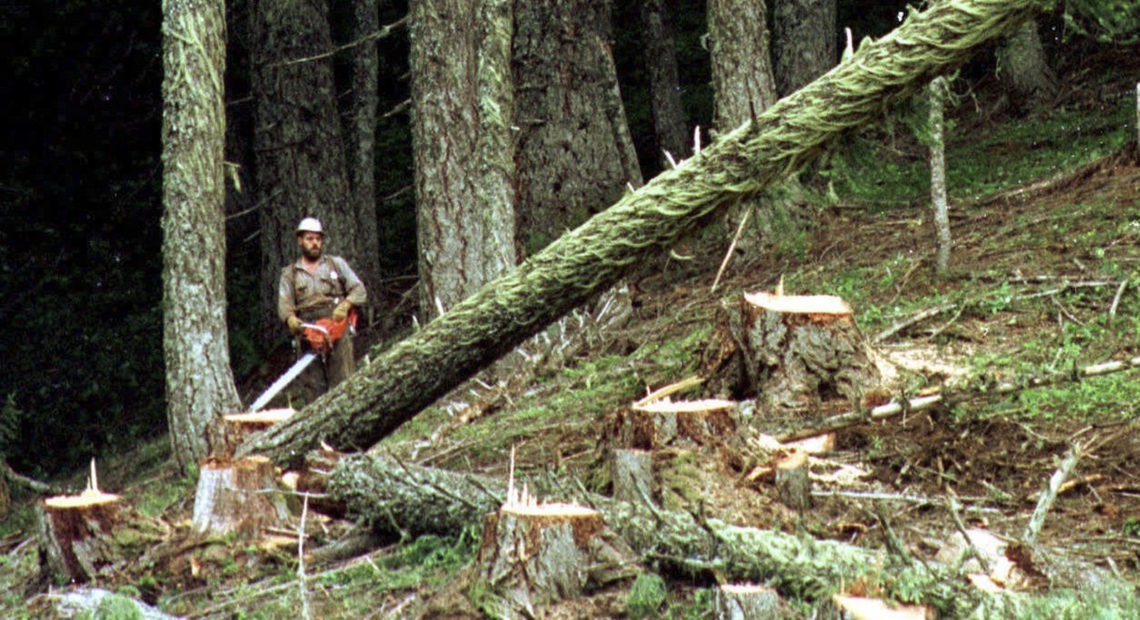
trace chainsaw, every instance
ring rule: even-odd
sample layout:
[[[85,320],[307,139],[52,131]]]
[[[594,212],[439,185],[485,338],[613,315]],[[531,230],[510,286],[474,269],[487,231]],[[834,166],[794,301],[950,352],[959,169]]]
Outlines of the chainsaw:
[[[293,365],[266,389],[253,403],[249,408],[250,412],[258,411],[267,404],[285,387],[291,382],[320,355],[326,354],[332,350],[334,344],[348,332],[355,333],[357,314],[353,308],[343,320],[335,321],[330,318],[322,318],[312,323],[302,323],[303,330],[299,339],[307,351],[297,359]]]

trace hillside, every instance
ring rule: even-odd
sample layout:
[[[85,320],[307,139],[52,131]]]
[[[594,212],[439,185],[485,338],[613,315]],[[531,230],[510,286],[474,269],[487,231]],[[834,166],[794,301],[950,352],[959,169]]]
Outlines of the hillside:
[[[1025,118],[979,118],[963,103],[949,147],[954,252],[949,275],[933,272],[933,234],[923,183],[925,152],[905,127],[868,132],[833,156],[830,178],[816,179],[813,203],[801,222],[769,222],[768,237],[736,254],[716,292],[709,291],[726,246],[724,230],[708,230],[632,281],[633,311],[627,324],[597,335],[584,351],[536,370],[533,379],[500,391],[467,385],[383,442],[380,449],[409,463],[505,477],[512,448],[519,478],[553,475],[607,493],[605,434],[616,417],[647,392],[698,373],[718,337],[714,324],[722,301],[782,284],[791,293],[839,295],[853,306],[860,330],[871,339],[894,393],[912,395],[939,385],[961,396],[955,404],[841,429],[832,452],[818,458],[815,509],[798,515],[780,504],[770,481],[749,479],[749,467],[705,446],[677,446],[660,457],[661,497],[670,509],[711,515],[742,526],[798,533],[879,550],[899,540],[912,555],[929,560],[959,534],[946,498],[956,496],[964,525],[1019,539],[1043,489],[1073,441],[1086,447],[1066,489],[1047,512],[1034,565],[1050,578],[1031,587],[1044,603],[1028,613],[1077,618],[1092,605],[1124,616],[1140,613],[1136,590],[1084,587],[1090,574],[1140,583],[1140,438],[1136,430],[1140,385],[1131,371],[1072,381],[1076,368],[1140,356],[1140,164],[1134,144],[1133,79],[1140,74],[1140,54],[1095,58],[1053,112]],[[456,589],[474,552],[476,530],[445,537],[374,541],[378,549],[349,560],[305,563],[307,600],[314,618],[479,617]],[[198,543],[100,585],[157,605],[168,613],[197,618],[299,618],[296,546],[264,547],[247,541],[217,540]],[[629,581],[548,610],[548,618],[643,617],[704,618],[716,573]],[[164,445],[155,443],[104,467],[103,485],[172,527],[163,544],[185,540],[194,482],[176,477],[164,463]],[[46,589],[35,578],[36,554],[27,506],[12,503],[6,521],[0,616],[37,618],[49,607],[44,599],[28,607],[27,598]],[[350,524],[308,514],[310,546],[337,540]],[[993,394],[985,386],[1053,376],[1052,385]],[[805,601],[791,600],[788,615],[805,618],[812,613]],[[695,387],[675,398],[709,396]]]

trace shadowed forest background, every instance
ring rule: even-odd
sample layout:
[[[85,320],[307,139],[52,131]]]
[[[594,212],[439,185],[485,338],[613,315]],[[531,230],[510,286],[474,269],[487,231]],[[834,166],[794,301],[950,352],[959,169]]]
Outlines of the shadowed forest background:
[[[3,73],[7,138],[0,148],[0,244],[7,252],[0,269],[0,321],[6,333],[0,377],[0,450],[15,469],[37,476],[54,475],[94,457],[164,433],[161,295],[161,180],[160,151],[161,13],[153,4],[90,0],[73,2],[4,2],[1,28],[9,51]],[[416,311],[410,290],[416,281],[415,210],[410,184],[412,157],[406,110],[399,108],[409,97],[406,30],[380,40],[379,118],[376,129],[376,212],[382,280],[368,283],[377,318],[372,342],[399,335]],[[255,194],[250,191],[251,125],[249,7],[239,0],[228,5],[227,158],[243,190],[227,192],[227,300],[232,367],[240,386],[286,344],[284,331],[270,344],[257,337],[261,299]],[[614,54],[625,108],[644,179],[656,175],[662,163],[654,140],[636,2],[614,3]],[[673,8],[681,100],[689,127],[709,127],[713,111],[703,2],[680,1]],[[904,2],[838,2],[838,25],[852,29],[856,41],[881,35],[897,25]],[[1077,35],[1061,9],[1042,19],[1043,41],[1050,59],[1092,53],[1108,45]],[[965,72],[963,83],[985,79],[993,73],[992,54],[983,52]],[[333,42],[344,43],[349,19],[347,3],[332,3]],[[381,2],[379,22],[387,25],[405,16],[408,7],[403,2]],[[343,54],[336,54],[338,84],[344,76]]]

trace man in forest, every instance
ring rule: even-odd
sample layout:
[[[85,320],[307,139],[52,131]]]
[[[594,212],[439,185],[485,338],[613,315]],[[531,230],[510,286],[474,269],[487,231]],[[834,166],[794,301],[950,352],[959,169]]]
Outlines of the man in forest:
[[[324,235],[320,221],[313,217],[305,217],[299,224],[295,232],[301,255],[296,262],[283,268],[279,284],[278,313],[302,347],[307,346],[301,336],[305,331],[304,325],[326,317],[338,322],[346,319],[353,308],[362,306],[367,300],[366,288],[342,257],[322,254]],[[298,378],[301,404],[308,404],[350,375],[355,367],[350,331],[343,336],[337,340],[330,351],[319,356]]]

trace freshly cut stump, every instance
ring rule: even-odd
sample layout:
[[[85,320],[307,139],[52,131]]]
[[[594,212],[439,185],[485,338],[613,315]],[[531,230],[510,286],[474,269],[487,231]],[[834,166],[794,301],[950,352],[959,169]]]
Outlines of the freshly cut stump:
[[[653,503],[653,476],[652,453],[646,450],[630,449],[617,449],[612,452],[612,467],[613,497],[618,500],[638,504]]]
[[[786,506],[798,511],[805,511],[811,507],[811,488],[809,474],[809,454],[803,450],[796,449],[778,461],[775,467],[775,482],[779,499]]]
[[[295,410],[291,408],[279,408],[245,413],[227,414],[213,424],[209,431],[210,454],[215,458],[228,458],[232,457],[237,446],[244,442],[251,436],[281,422],[289,419],[295,414]]]
[[[714,599],[715,619],[720,620],[754,620],[785,617],[780,598],[776,590],[764,586],[749,584],[723,584],[716,590]]]
[[[872,353],[856,323],[850,306],[839,297],[823,295],[802,296],[760,293],[745,294],[736,306],[726,306],[720,318],[721,347],[713,362],[718,391],[727,392],[736,397],[758,397],[763,405],[770,410],[799,413],[817,410],[821,404],[838,399],[847,400],[842,406],[861,406],[865,395],[880,388],[881,375],[873,360]]]
[[[734,417],[736,402],[727,400],[711,399],[675,402],[665,399],[642,404],[636,404],[619,414],[617,420],[617,442],[621,447],[648,450],[674,445],[718,445],[735,432],[737,425]]]
[[[198,484],[196,492],[192,523],[193,529],[198,534],[222,536],[234,532],[240,535],[256,536],[265,528],[279,523],[288,517],[289,513],[284,496],[278,488],[273,464],[266,457],[254,456],[235,460],[208,458],[200,463]]]
[[[511,616],[526,614],[533,616],[536,607],[558,601],[580,597],[585,592],[596,541],[604,529],[604,523],[600,513],[592,509],[570,504],[552,503],[539,505],[509,504],[485,516],[481,545],[478,556],[478,577],[509,607],[496,613]]]
[[[895,605],[889,604],[881,599],[841,595],[836,594],[830,601],[841,620],[924,620],[934,617],[933,611],[925,606],[909,605]]]
[[[118,544],[113,539],[120,512],[120,496],[90,489],[78,495],[49,497],[38,505],[38,528],[42,567],[48,575],[70,583],[85,583],[95,580],[103,568],[113,565],[116,560]]]

